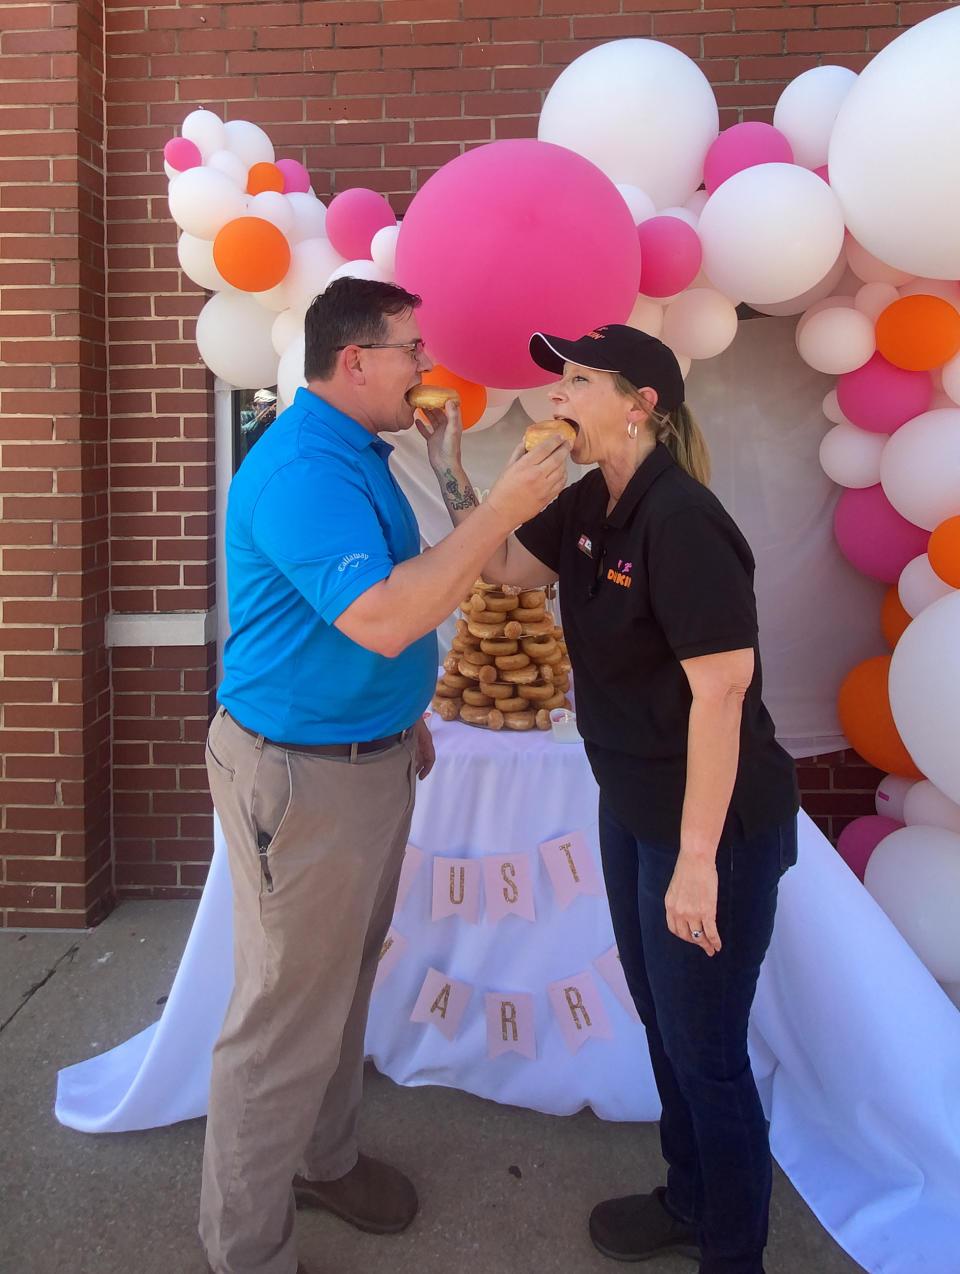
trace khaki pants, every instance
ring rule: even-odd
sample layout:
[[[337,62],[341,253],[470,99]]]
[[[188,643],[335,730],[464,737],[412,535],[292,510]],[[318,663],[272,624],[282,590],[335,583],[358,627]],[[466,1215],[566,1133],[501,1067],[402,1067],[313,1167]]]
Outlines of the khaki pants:
[[[413,740],[350,761],[287,751],[248,735],[220,708],[211,724],[206,753],[211,790],[227,844],[233,885],[235,982],[213,1058],[200,1205],[200,1235],[214,1274],[294,1274],[297,1266],[292,1178],[298,1172],[315,1179],[332,1180],[351,1170],[358,1156],[355,1129],[360,1097],[368,1004],[382,943],[390,922],[414,805]]]

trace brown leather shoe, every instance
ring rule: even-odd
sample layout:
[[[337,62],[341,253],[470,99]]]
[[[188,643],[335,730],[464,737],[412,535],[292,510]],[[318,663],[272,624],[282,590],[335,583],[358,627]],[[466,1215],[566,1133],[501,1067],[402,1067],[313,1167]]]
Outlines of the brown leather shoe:
[[[361,1153],[355,1166],[341,1178],[331,1181],[314,1181],[298,1175],[292,1180],[297,1207],[311,1207],[330,1212],[363,1231],[380,1234],[398,1233],[406,1229],[417,1213],[418,1203],[416,1191],[411,1181],[398,1169]]]

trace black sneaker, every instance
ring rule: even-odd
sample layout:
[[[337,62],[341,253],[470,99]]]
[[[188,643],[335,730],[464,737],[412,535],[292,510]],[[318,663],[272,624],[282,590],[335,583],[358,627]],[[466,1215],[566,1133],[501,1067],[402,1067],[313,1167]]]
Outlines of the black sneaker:
[[[665,1187],[659,1187],[649,1194],[627,1196],[603,1201],[594,1207],[589,1220],[589,1234],[594,1245],[603,1255],[622,1261],[641,1261],[656,1255],[672,1253],[696,1259],[700,1258],[696,1227],[692,1224],[675,1219],[664,1204]]]

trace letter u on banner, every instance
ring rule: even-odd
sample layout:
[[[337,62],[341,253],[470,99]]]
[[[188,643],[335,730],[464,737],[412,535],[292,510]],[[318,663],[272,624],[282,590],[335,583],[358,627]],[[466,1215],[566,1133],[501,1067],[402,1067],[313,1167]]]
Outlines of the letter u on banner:
[[[434,857],[432,919],[436,921],[450,915],[457,915],[469,923],[477,924],[479,920],[480,904],[480,883],[481,871],[479,862],[471,859],[449,858],[438,856]]]
[[[508,1052],[516,1052],[531,1060],[537,1060],[534,1013],[534,1000],[532,994],[521,992],[486,993],[485,1002],[488,1056],[492,1059]]]
[[[575,831],[540,844],[539,849],[554,888],[560,909],[565,909],[576,896],[583,894],[599,896],[603,895],[603,887],[583,831]]]
[[[614,1033],[594,979],[590,970],[585,970],[568,978],[549,984],[546,990],[569,1051],[575,1054],[590,1037],[610,1040],[614,1039]]]
[[[512,914],[520,916],[532,922],[536,921],[532,876],[528,853],[519,853],[512,855],[485,855],[482,860],[482,866],[486,907],[486,918],[489,924],[495,924],[505,915]]]
[[[411,1021],[434,1025],[451,1042],[455,1036],[473,991],[472,987],[429,968],[410,1018]]]

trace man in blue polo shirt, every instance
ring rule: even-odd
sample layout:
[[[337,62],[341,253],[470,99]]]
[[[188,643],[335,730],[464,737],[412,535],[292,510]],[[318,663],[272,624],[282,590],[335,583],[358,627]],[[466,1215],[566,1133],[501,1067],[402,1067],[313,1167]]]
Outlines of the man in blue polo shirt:
[[[432,738],[422,717],[437,675],[436,629],[468,591],[485,561],[510,532],[556,497],[565,482],[567,445],[547,441],[511,465],[463,525],[422,555],[415,516],[388,468],[392,446],[380,436],[411,428],[415,415],[405,395],[431,367],[415,317],[420,298],[388,283],[342,278],[316,298],[306,318],[305,389],[253,447],[231,485],[226,526],[230,636],[206,754],[211,790],[227,843],[234,894],[235,984],[213,1060],[200,1207],[200,1234],[214,1274],[294,1274],[298,1269],[294,1231],[295,1205],[325,1208],[362,1229],[385,1234],[405,1229],[418,1209],[414,1185],[398,1170],[359,1153],[356,1136],[367,1009],[380,949],[390,921],[413,807],[415,779],[425,777],[433,762]],[[437,478],[443,481],[449,440],[460,428],[458,409],[453,401],[422,430]]]

